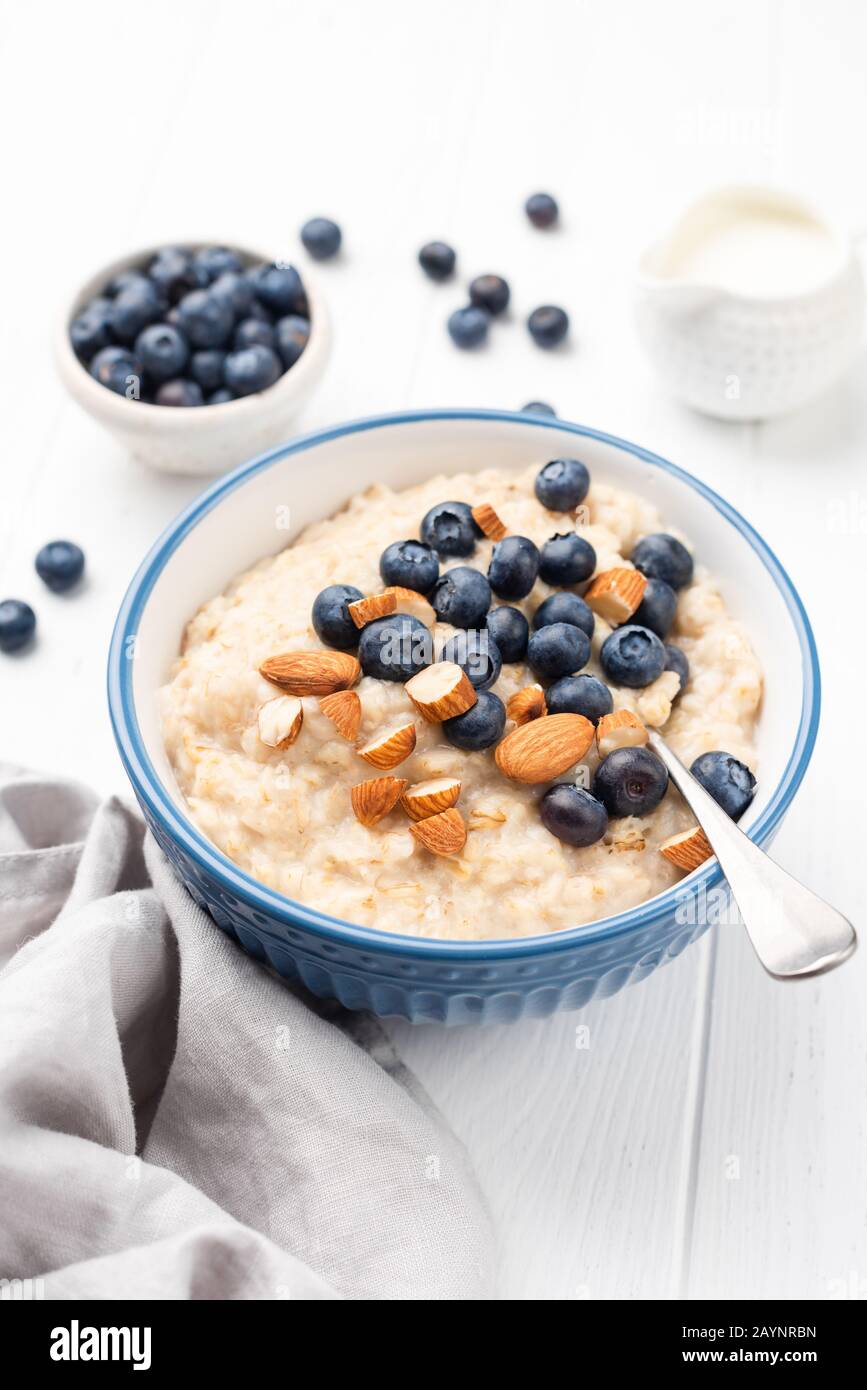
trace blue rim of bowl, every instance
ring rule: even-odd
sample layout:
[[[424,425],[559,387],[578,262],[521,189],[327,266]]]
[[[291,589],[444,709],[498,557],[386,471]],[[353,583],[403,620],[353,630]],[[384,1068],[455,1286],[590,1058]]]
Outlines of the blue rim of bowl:
[[[399,412],[364,418],[311,433],[263,453],[213,483],[170,524],[140,565],[123,599],[113,631],[108,664],[108,698],[111,721],[122,762],[138,797],[167,834],[196,864],[254,910],[295,929],[304,929],[329,942],[393,954],[415,953],[433,960],[488,961],[562,952],[590,942],[596,943],[658,924],[688,893],[710,892],[722,882],[722,872],[715,861],[664,892],[627,911],[597,922],[530,937],[467,941],[399,935],[327,915],[265,887],[237,867],[180,813],[148,757],[136,718],[132,678],[133,662],[126,656],[154,584],[169,558],[201,518],[238,487],[279,459],[302,453],[344,436],[388,427],[438,421],[504,422],[609,444],[675,477],[701,495],[747,540],[773,579],[782,596],[798,636],[802,659],[803,695],[797,735],[786,768],[764,811],[747,833],[759,846],[767,843],[778,826],[804,776],[815,743],[820,711],[820,671],[813,633],[801,599],[777,557],[742,515],[702,481],[656,454],[614,435],[558,419],[490,409],[434,409]]]

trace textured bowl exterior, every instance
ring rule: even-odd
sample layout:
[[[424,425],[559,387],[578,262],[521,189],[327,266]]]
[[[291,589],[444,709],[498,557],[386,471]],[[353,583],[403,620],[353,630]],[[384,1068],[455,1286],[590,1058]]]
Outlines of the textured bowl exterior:
[[[527,417],[493,410],[410,412],[342,425],[292,442],[252,462],[216,484],[173,523],[138,570],[119,613],[108,660],[109,708],[120,754],[151,832],[193,898],[244,950],[293,984],[300,984],[317,996],[335,998],[347,1007],[422,1023],[504,1023],[576,1008],[642,980],[697,939],[724,909],[727,891],[716,860],[711,860],[674,888],[618,916],[560,932],[508,940],[454,941],[398,935],[336,919],[266,888],[239,869],[201,834],[173,799],[153,764],[140,730],[129,657],[157,575],[200,518],[257,472],[327,441],[404,425],[438,428],[445,422],[529,428]],[[747,831],[758,844],[767,846],[777,829],[806,770],[816,738],[820,702],[818,661],[808,620],[792,584],[762,540],[732,508],[698,480],[638,446],[581,426],[556,422],[557,436],[597,439],[677,477],[721,512],[757,553],[786,604],[798,643],[803,683],[800,720],[785,770],[768,804]]]

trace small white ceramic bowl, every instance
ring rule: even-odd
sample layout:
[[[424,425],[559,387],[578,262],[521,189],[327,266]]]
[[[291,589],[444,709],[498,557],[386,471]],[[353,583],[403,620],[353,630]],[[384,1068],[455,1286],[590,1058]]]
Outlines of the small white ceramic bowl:
[[[323,374],[331,348],[331,328],[327,306],[314,278],[305,267],[302,277],[310,305],[311,333],[300,359],[267,390],[221,405],[186,408],[159,406],[129,400],[99,384],[75,355],[68,335],[72,319],[121,271],[144,267],[162,246],[154,246],[120,258],[90,277],[65,307],[56,331],[55,358],[62,381],[74,399],[142,462],[158,470],[173,473],[208,475],[221,473],[285,438],[288,424],[307,402]],[[247,265],[273,261],[273,256],[240,246],[229,244]],[[214,242],[189,240],[171,243],[195,250]]]

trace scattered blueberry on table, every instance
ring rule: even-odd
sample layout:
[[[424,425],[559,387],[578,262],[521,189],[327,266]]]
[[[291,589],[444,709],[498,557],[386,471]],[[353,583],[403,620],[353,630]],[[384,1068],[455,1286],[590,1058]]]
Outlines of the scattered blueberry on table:
[[[600,662],[607,677],[616,685],[632,688],[643,688],[655,681],[665,668],[666,650],[660,638],[650,629],[629,623],[615,629],[605,640],[600,651]]]
[[[467,751],[480,751],[491,747],[501,739],[505,726],[506,711],[502,701],[493,692],[485,690],[479,693],[476,704],[463,714],[443,721],[441,727],[446,738],[452,745]]]
[[[429,278],[437,282],[442,282],[448,279],[453,274],[456,263],[456,254],[453,248],[445,242],[439,241],[433,241],[422,246],[418,253],[418,260],[420,265]]]
[[[569,327],[569,319],[565,310],[558,306],[544,305],[533,310],[527,320],[527,328],[536,345],[548,350],[559,345],[566,337]]]
[[[539,229],[546,229],[552,226],[557,222],[559,215],[559,206],[551,194],[540,192],[529,196],[525,203],[525,212],[532,224]]]
[[[48,588],[57,593],[66,592],[80,581],[85,565],[85,558],[83,550],[73,542],[65,540],[57,540],[48,543],[41,548],[35,558],[35,567],[38,574]]]
[[[471,303],[482,309],[491,316],[496,316],[506,312],[510,299],[510,287],[504,278],[495,274],[485,274],[475,278],[469,285],[469,294]]]
[[[339,252],[342,242],[342,232],[338,224],[329,218],[316,217],[308,220],[302,227],[300,235],[302,243],[310,256],[318,261],[330,260]]]
[[[603,803],[588,791],[569,783],[556,783],[545,792],[541,799],[539,809],[541,822],[557,839],[576,847],[587,847],[599,841],[608,830],[608,814]]]
[[[68,330],[73,351],[97,382],[120,395],[146,403],[190,407],[219,404],[266,389],[297,362],[306,348],[310,333],[310,310],[302,279],[294,267],[280,263],[246,267],[237,252],[223,246],[207,246],[196,250],[168,245],[157,252],[146,265],[118,273],[73,319]],[[320,251],[328,241],[321,228],[313,234]]]
[[[24,647],[32,639],[36,626],[36,617],[32,608],[25,602],[15,599],[0,600],[0,649],[5,653],[12,653]]]
[[[558,458],[546,463],[540,471],[535,481],[535,494],[540,503],[550,510],[561,512],[574,511],[586,498],[590,485],[590,474],[585,464],[575,458]]]
[[[749,768],[730,754],[715,750],[700,755],[691,765],[690,771],[703,787],[732,819],[739,820],[751,801],[755,792],[756,780]]]
[[[487,339],[490,320],[488,313],[475,305],[471,304],[454,310],[447,322],[448,331],[455,345],[463,349],[471,349],[481,346]]]
[[[659,805],[668,787],[668,773],[663,763],[655,753],[644,747],[626,747],[613,751],[600,763],[593,781],[592,794],[601,801],[611,817],[640,816],[649,814]]]
[[[557,414],[553,407],[546,402],[538,401],[532,401],[525,404],[521,409],[520,413],[542,416],[552,418],[557,418]]]

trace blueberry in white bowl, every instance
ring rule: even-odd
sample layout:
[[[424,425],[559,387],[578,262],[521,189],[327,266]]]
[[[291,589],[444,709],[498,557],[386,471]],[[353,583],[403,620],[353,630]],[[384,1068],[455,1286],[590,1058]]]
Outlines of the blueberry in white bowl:
[[[598,842],[605,834],[608,828],[608,814],[602,801],[585,789],[569,783],[556,783],[545,792],[541,799],[539,811],[542,823],[557,839],[576,847],[588,847]]]
[[[686,547],[672,535],[665,533],[656,533],[642,538],[634,547],[630,557],[633,563],[646,577],[661,579],[676,590],[688,585],[692,581],[694,570],[693,559]]]
[[[665,643],[666,660],[664,670],[673,671],[677,674],[680,680],[680,687],[675,698],[679,698],[688,683],[690,670],[688,658],[682,648],[675,644]]]
[[[625,747],[612,752],[600,763],[593,781],[593,794],[603,803],[610,817],[643,816],[650,814],[662,801],[668,786],[668,773],[660,758],[650,749],[643,747]]]
[[[590,474],[586,464],[577,459],[566,457],[551,460],[540,469],[535,482],[535,494],[541,504],[550,510],[563,513],[573,511],[584,502],[590,487]]]
[[[726,752],[715,750],[704,753],[696,758],[690,768],[692,774],[731,818],[738,821],[750,803],[755,793],[756,779],[746,764]]]
[[[566,623],[580,628],[590,639],[593,635],[595,627],[595,616],[588,604],[580,596],[568,591],[552,594],[540,604],[533,616],[533,629],[537,630],[558,623]]]
[[[664,579],[653,577],[648,579],[641,602],[632,617],[631,621],[654,632],[663,640],[667,637],[675,618],[677,607],[677,593]]]
[[[532,632],[528,644],[527,661],[536,674],[546,679],[553,680],[575,674],[586,665],[590,657],[590,639],[582,629],[570,623],[556,622]]]
[[[477,701],[469,710],[458,716],[445,720],[442,725],[443,734],[451,745],[466,751],[480,751],[490,748],[499,741],[505,728],[506,711],[502,701],[492,691],[484,690],[479,693]]]
[[[357,648],[360,633],[348,610],[348,605],[364,598],[361,590],[353,586],[344,584],[332,584],[321,590],[314,601],[312,611],[312,623],[317,636],[328,646],[342,650]]]
[[[439,573],[439,563],[436,555],[429,545],[413,539],[392,542],[381,555],[379,566],[381,577],[385,585],[404,587],[423,594],[428,594],[437,581]]]
[[[398,613],[369,623],[362,629],[358,649],[358,659],[364,675],[391,682],[405,682],[429,665],[433,659],[433,649],[430,631],[419,619],[409,614]]]
[[[545,693],[548,714],[565,713],[580,714],[596,725],[603,716],[613,711],[613,698],[607,686],[596,677],[588,674],[562,677],[551,684]]]
[[[483,627],[491,601],[491,585],[481,572],[468,566],[455,566],[445,572],[437,582],[431,594],[431,601],[438,619],[459,628],[476,629]]]
[[[606,676],[613,684],[637,689],[648,686],[662,674],[666,663],[666,650],[660,638],[650,629],[633,624],[626,624],[610,634],[602,645],[600,652],[600,662]]]
[[[472,516],[472,510],[468,503],[458,501],[446,501],[431,507],[422,519],[420,531],[422,541],[435,550],[442,557],[469,557],[474,553],[477,539],[483,534]]]
[[[483,691],[494,685],[500,676],[503,660],[498,647],[487,629],[470,629],[455,633],[443,646],[440,659],[453,662],[463,670],[476,690]]]
[[[546,583],[553,586],[566,586],[581,583],[592,576],[596,567],[596,552],[590,542],[573,531],[553,535],[542,547],[539,571],[539,577]]]
[[[499,650],[503,661],[507,663],[522,661],[526,655],[529,638],[529,623],[524,614],[517,608],[507,605],[501,605],[489,610],[487,615],[486,626]]]
[[[491,587],[498,597],[506,599],[523,599],[530,593],[538,577],[540,558],[539,550],[533,541],[527,537],[510,535],[495,544],[488,570],[488,577]]]

